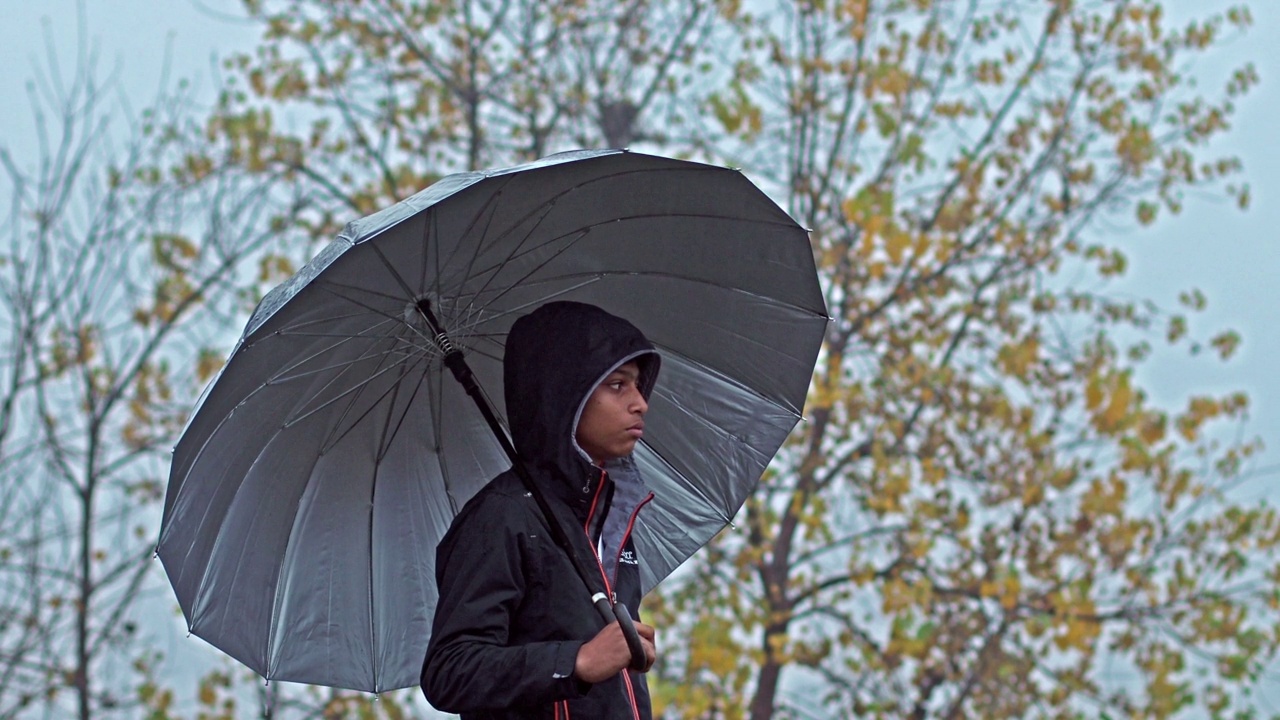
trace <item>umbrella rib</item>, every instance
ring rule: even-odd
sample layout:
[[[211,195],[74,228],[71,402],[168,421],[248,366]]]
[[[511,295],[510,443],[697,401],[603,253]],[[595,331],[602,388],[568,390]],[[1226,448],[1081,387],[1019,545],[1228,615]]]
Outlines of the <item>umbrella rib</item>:
[[[551,211],[553,204],[545,203],[539,206],[541,212],[534,223],[515,246],[511,248],[503,260],[485,269],[482,274],[486,279],[478,290],[471,294],[473,298],[488,290],[498,275],[497,271],[525,253],[533,251],[559,239],[551,238],[540,244],[523,252],[522,250],[533,234],[542,224]],[[474,264],[484,250],[482,243],[473,254],[467,269],[466,277],[471,278],[479,276],[474,273]],[[520,218],[520,222],[494,239],[495,242],[511,232],[528,218],[534,216],[535,212],[531,212]],[[509,288],[518,284],[528,277],[527,273],[525,277],[514,283],[508,283]],[[534,269],[541,269],[545,263]],[[559,257],[558,252],[552,259]],[[503,297],[500,292],[498,298]],[[469,309],[472,304],[468,303]]]
[[[471,343],[468,347],[468,355],[477,355],[493,361],[500,364],[503,359],[501,352],[496,352],[491,350],[483,349]],[[489,341],[493,344],[497,345],[500,351],[503,346],[495,341],[493,341],[491,337],[482,335],[472,335],[471,338]]]
[[[472,234],[480,224],[482,218],[486,219],[484,229],[480,234],[481,239],[475,243],[475,249],[468,258],[463,277],[463,283],[469,278],[477,277],[474,272],[475,263],[485,249],[484,238],[488,236],[493,220],[493,210],[501,199],[504,189],[511,181],[511,176],[501,180],[501,187],[491,194],[459,235],[459,237],[466,237]],[[441,265],[438,252],[436,256],[436,279],[442,277],[441,268],[451,266],[461,250],[463,243],[456,243],[447,260]],[[516,255],[508,254],[507,260],[485,269],[486,274],[502,267],[503,263],[508,262]],[[435,213],[432,213],[432,224],[438,237],[439,232]],[[540,207],[543,219],[551,210],[544,205]],[[493,241],[501,240],[511,229],[498,235]],[[519,219],[517,225],[535,213],[532,212]],[[535,228],[542,223],[540,218]],[[499,182],[491,178],[489,182]],[[523,239],[517,249],[524,243]]]
[[[322,332],[309,333],[305,332],[289,333],[288,337],[299,338],[323,338],[352,340],[357,339],[364,339],[377,340],[389,337],[385,335],[363,335],[353,336],[348,333],[340,333],[334,332],[330,333]],[[421,345],[406,341],[401,335],[398,339],[402,341],[402,346],[416,351],[420,354],[431,354],[433,347],[426,345]],[[388,350],[387,353],[392,353],[396,350]]]
[[[357,363],[378,356],[365,350],[357,357],[347,362],[323,367],[316,370],[292,375],[286,374],[321,356],[327,354],[347,344],[363,339],[375,342],[391,337],[387,335],[368,335],[364,334],[352,335],[291,333],[287,336],[312,336],[337,337],[338,341],[317,350],[311,354],[285,367],[281,368],[268,378],[264,384],[250,394],[250,396],[265,387],[274,383],[295,379],[326,370],[339,368]],[[381,351],[382,355],[392,354],[398,351],[409,354],[398,346],[389,350]],[[419,346],[408,344],[411,349],[420,350]],[[397,337],[403,340],[403,335]]]
[[[391,313],[384,309],[361,300],[354,295],[358,293],[399,303],[412,301],[414,297],[412,292],[399,276],[393,270],[393,274],[406,294],[405,296],[372,290],[364,286],[354,285],[318,278],[312,282],[312,286],[322,289],[339,299],[344,300],[362,309],[393,321],[403,323],[403,316]],[[360,317],[359,312],[353,314],[311,321],[300,326],[314,322],[330,322],[337,319]],[[340,291],[351,291],[353,294],[345,294]],[[378,246],[372,245],[376,250]]]
[[[394,439],[398,436],[417,397],[428,377],[428,372],[418,373],[418,380],[404,405],[404,410],[395,421],[393,428],[391,420],[395,414],[396,400],[389,404],[386,422],[384,424],[384,439],[379,445],[375,466],[373,487],[371,491],[371,507],[376,507],[375,501],[380,469]],[[378,686],[377,677],[380,653],[377,644],[379,637],[376,624],[378,602],[375,597],[376,587],[374,580],[374,574],[371,570],[369,577],[370,585],[368,595],[370,599],[369,616],[374,659],[373,663],[375,692]],[[374,526],[376,514],[371,512],[369,529],[370,537],[368,546],[370,555],[369,562],[370,568],[374,568],[374,540],[376,536]],[[398,399],[402,383],[396,382],[395,388]],[[450,503],[452,513],[456,516],[457,509]]]
[[[332,370],[342,370],[356,364],[372,359],[382,357],[402,357],[407,358],[426,355],[425,353],[413,351],[420,349],[415,346],[411,345],[406,348],[398,344],[396,346],[376,353],[365,352],[358,357],[311,369],[292,374],[284,374],[288,371],[298,367],[304,363],[328,351],[321,351],[284,369],[269,379],[267,384],[277,384],[302,379]],[[387,338],[370,338],[377,341]]]
[[[279,610],[278,604],[280,588],[279,577],[277,576],[275,586],[272,590],[273,594],[272,616],[268,626],[266,645],[269,654],[274,642],[276,631],[275,615]],[[193,632],[195,623],[194,608],[199,606],[208,586],[210,575],[208,568],[211,562],[202,573],[192,601],[193,615],[188,630]],[[224,539],[224,534],[229,526],[225,523],[220,522],[217,526],[209,553],[210,559],[217,555]],[[253,461],[242,476],[248,477],[261,460],[270,444],[270,440],[260,448]],[[231,500],[226,506],[228,513],[243,488],[243,483],[236,487]],[[263,669],[263,675],[269,680],[271,676],[269,667],[271,658],[264,656]],[[321,457],[317,455],[311,459],[312,472]],[[205,525],[204,521],[211,507],[206,507],[205,512],[201,519],[201,526]],[[291,523],[296,522],[298,506],[294,505],[293,510],[294,514]],[[241,552],[241,559],[250,548],[247,543]],[[201,449],[201,455],[208,444],[207,440],[205,444]]]
[[[546,240],[531,248],[525,248],[525,244],[554,208],[555,199],[602,179],[619,177],[629,173],[617,173],[602,176],[589,182],[579,183],[563,190],[539,205],[537,210],[529,212],[517,220],[510,229],[498,235],[493,241],[500,240],[531,217],[540,212],[538,219],[525,233],[523,238],[511,250],[504,259],[485,268],[477,275],[474,264],[485,249],[483,239],[478,243],[468,265],[464,278],[486,277],[484,284],[469,296],[476,298],[489,289],[499,270],[513,260],[535,251],[549,244],[560,241],[576,233],[577,237],[570,241],[568,246],[558,251],[549,259],[532,269],[516,282],[506,284],[509,289],[521,284],[529,277],[563,254],[598,225],[611,224],[619,220],[652,217],[682,217],[687,216],[676,214],[652,215],[639,215],[628,218],[617,218],[590,225]],[[501,196],[503,190],[498,190],[490,198],[481,211],[490,209]],[[482,213],[478,213],[468,228],[468,232],[475,227]],[[505,294],[505,290],[489,302],[497,301]],[[727,216],[706,216],[719,219],[734,219]],[[486,225],[482,238],[487,235],[490,225]],[[468,303],[468,308],[474,308],[474,301]],[[492,224],[492,213],[488,221]]]
[[[510,179],[502,182],[502,188],[491,195],[489,199],[473,219],[467,231],[468,235],[476,227],[482,216],[486,216],[483,230],[480,234],[480,239],[476,242],[474,250],[468,259],[463,277],[468,278],[475,277],[474,273],[475,263],[485,250],[485,240],[493,224],[493,209],[501,198],[504,190]],[[501,233],[494,240],[500,239],[507,233]],[[481,287],[487,287],[487,282]],[[509,255],[507,261],[512,257]]]
[[[441,483],[445,490],[445,497],[451,516],[456,516],[459,509],[454,499],[452,481],[447,462],[442,433],[443,422],[443,391],[445,380],[442,372],[433,378],[435,382],[435,396],[441,398],[441,402],[432,404],[430,408],[432,417],[432,431],[436,461],[440,473]]]
[[[391,387],[381,393],[370,406],[351,422],[343,432],[335,437],[333,433],[341,423],[345,421],[363,390],[371,385],[372,378],[353,389],[356,393],[351,397],[347,408],[333,425],[330,436],[323,445],[321,452],[326,452],[334,447],[357,427],[363,419],[371,415],[383,400],[398,387],[399,382],[392,383]],[[389,371],[404,367],[400,362],[380,370],[374,377],[378,377]],[[419,363],[415,362],[410,367],[414,367]]]
[[[482,217],[488,214],[488,223],[492,223],[492,210],[502,195],[502,190],[510,181],[510,177],[500,181],[486,178],[489,182],[500,183],[501,187],[489,196],[457,237],[462,238],[468,237],[476,229]],[[437,262],[437,278],[441,277],[440,272],[442,267],[450,267],[458,256],[462,248],[463,242],[456,243],[442,266]],[[467,268],[463,277],[471,277],[470,270],[479,254],[481,243],[477,243],[476,249],[471,255],[467,262]],[[488,224],[484,233],[487,234]],[[438,237],[438,225],[436,229]]]
[[[382,262],[388,272],[401,288],[405,297],[410,301],[414,300],[416,293],[409,286],[405,280],[395,268],[382,250],[378,243],[374,242],[367,243],[373,250]]]
[[[794,225],[772,220],[746,220],[727,215],[700,213],[684,213],[640,214],[608,219],[600,222],[577,227],[571,231],[545,240],[532,247],[525,248],[525,242],[549,212],[549,208],[538,223],[526,233],[524,240],[517,244],[505,258],[482,269],[478,273],[474,272],[474,267],[469,267],[466,278],[488,275],[491,280],[498,270],[514,260],[536,251],[549,244],[558,242],[577,234],[578,238],[571,241],[570,246],[583,236],[589,234],[594,228],[632,220],[686,218],[699,218],[722,221],[727,220],[749,225],[759,224],[793,228]],[[480,255],[479,248],[473,258]],[[480,291],[487,289],[487,282]]]
[[[376,589],[374,565],[375,557],[374,541],[375,537],[376,504],[377,488],[381,466],[379,462],[375,462],[372,473],[373,477],[370,490],[370,508],[367,532],[368,565],[370,569],[368,575],[368,609],[371,655],[370,662],[374,692],[378,692],[379,687],[378,676],[380,667],[376,613],[376,599],[374,595]]]
[[[382,340],[387,336],[347,336],[327,347],[323,347],[293,364],[279,370],[258,387],[254,388],[244,397],[244,401],[250,400],[253,396],[274,384],[291,380],[304,378],[312,374],[324,372],[324,370],[330,370],[342,368],[339,377],[349,368],[363,360],[368,360],[376,356],[364,352],[356,358],[339,364],[330,365],[305,373],[299,373],[291,375],[285,374],[325,354],[362,337],[375,341]],[[383,351],[383,355],[390,355],[397,351],[397,347],[391,350]],[[324,384],[326,388],[330,386],[339,378],[335,378]],[[218,427],[226,421],[229,415],[223,417],[223,419],[219,420]],[[293,423],[286,423],[285,427]],[[371,378],[365,382],[371,382]]]
[[[289,428],[307,419],[315,414],[348,397],[353,393],[357,393],[361,391],[375,380],[394,369],[396,365],[390,365],[382,368],[364,380],[303,414],[303,415],[291,417],[284,423],[283,428]],[[325,385],[331,385],[338,379],[335,378]],[[348,368],[355,364],[351,363]],[[345,368],[342,373],[346,372]]]
[[[572,249],[581,239],[587,235],[589,231],[582,231],[575,237],[568,240],[566,245],[555,251],[553,255],[528,270],[523,276],[512,282],[507,283],[505,288],[500,291],[486,302],[486,306],[500,300],[511,291],[518,287],[530,287],[529,278],[546,267],[565,253]],[[488,277],[485,283],[471,295],[473,300],[469,301],[469,305],[483,293],[488,291],[491,283],[497,276],[497,272],[490,272],[486,270]],[[524,253],[516,253],[523,244],[524,239],[508,256],[505,262],[510,262]],[[543,247],[553,242],[570,237],[566,235],[543,242],[539,247]],[[558,277],[573,277],[570,275]]]
[[[299,330],[313,326],[330,324],[363,317],[366,313],[353,312],[348,314],[334,315],[293,323],[282,327],[249,343],[246,347],[252,346],[276,336],[294,336],[300,334]],[[350,337],[352,333],[341,333],[340,336]],[[379,323],[367,329],[377,328],[383,323]],[[396,321],[394,317],[386,316],[388,320]],[[318,285],[323,284],[322,281],[314,281]]]
[[[399,295],[374,289],[368,286],[358,285],[320,278],[313,281],[313,286],[324,286],[328,288],[339,288],[356,292],[370,297],[402,303],[414,297],[413,293],[401,282],[402,290],[407,295]],[[363,303],[359,303],[352,297],[334,293],[345,299],[352,300],[360,307],[372,310],[378,309]],[[372,247],[378,247],[371,244]]]
[[[560,281],[581,278],[590,278],[597,281],[603,278],[629,276],[662,278],[682,281],[694,284],[717,288],[730,292],[766,301],[777,306],[802,311],[815,318],[829,319],[825,313],[797,304],[729,285],[691,276],[668,272],[602,270],[558,275],[554,277],[525,283],[524,287],[552,284]],[[580,285],[569,290],[577,289]]]
[[[731,524],[732,518],[728,517],[725,512],[704,493],[698,483],[692,480],[654,446],[643,440],[639,441],[654,455],[673,476],[679,478],[684,488],[697,496],[708,508],[712,509],[725,525]]]
[[[407,417],[409,411],[417,397],[428,373],[424,372],[419,375],[418,382],[414,385],[414,389],[406,402],[404,410],[392,428],[390,420],[391,414],[389,413],[384,433],[385,437],[379,448],[377,462],[381,463],[389,449],[392,442],[397,436]],[[395,385],[398,394],[402,383],[398,382]],[[396,405],[393,400],[392,409]],[[407,369],[404,375],[408,375]]]
[[[522,314],[529,309],[568,294],[597,282],[598,278],[593,275],[584,275],[589,279],[569,287],[563,288],[551,294],[542,296],[535,300],[516,306],[506,308],[499,312],[492,313],[470,327],[478,327],[481,323],[486,323],[512,315]],[[469,308],[475,309],[475,314],[478,318],[488,305],[477,308],[469,304]],[[468,337],[488,337],[484,335],[468,333]],[[488,301],[490,304],[501,298],[496,297]],[[543,284],[541,283],[533,283],[529,285]]]
[[[523,254],[521,250],[533,233],[542,223],[554,208],[555,200],[581,187],[588,183],[580,183],[564,189],[540,204],[535,209],[516,219],[510,228],[490,239],[489,246],[501,240],[532,217],[538,215],[537,221],[525,232],[524,236],[502,261],[485,268],[481,273],[489,277],[480,290],[486,290],[499,269]],[[493,212],[488,212],[485,228],[468,262],[464,278],[474,278],[479,276],[475,271],[475,262],[486,250],[484,238],[488,236],[493,220]],[[505,179],[499,189],[492,193],[471,221],[463,235],[468,234],[475,229],[481,218],[498,203],[506,187],[511,181],[512,175]],[[551,238],[524,252],[531,252],[544,245],[557,240],[561,237]],[[455,256],[461,243],[454,250]]]
[[[366,349],[358,356],[346,362],[332,365],[309,372],[304,372],[289,376],[284,373],[299,367],[305,363],[342,345],[356,338],[349,338],[345,341],[338,342],[327,348],[320,350],[280,371],[255,391],[251,395],[271,384],[300,378],[330,369],[340,369],[337,375],[324,384],[321,390],[331,386],[357,364],[370,359],[379,358],[383,360],[390,356],[399,354],[412,357],[412,353],[402,351],[399,346],[373,353]],[[384,368],[302,416],[298,416],[287,419],[283,427],[287,428],[299,422],[352,392],[372,382],[388,370]],[[376,342],[387,339],[387,336],[361,336]],[[317,397],[318,393],[312,393],[312,398]]]
[[[372,651],[371,665],[373,673],[373,684],[376,693],[379,686],[378,675],[380,669],[377,624],[377,613],[378,601],[375,595],[377,586],[375,581],[374,562],[377,510],[377,495],[382,463],[394,437],[404,420],[421,384],[420,379],[404,408],[392,431],[392,420],[395,415],[401,387],[400,381],[393,383],[390,392],[391,397],[382,428],[382,437],[379,441],[375,458],[370,489],[370,506],[368,532],[368,565],[370,569],[368,577],[369,584],[368,591],[369,605],[368,609],[370,640]],[[408,373],[409,368],[399,364],[402,380]]]
[[[762,394],[752,387],[730,376],[718,371],[713,372],[702,362],[695,359],[684,353],[679,352],[666,345],[655,343],[655,347],[661,348],[663,356],[667,356],[681,358],[689,364],[694,365],[713,375],[720,380],[774,408],[784,412],[797,419],[802,418],[802,413],[792,408],[781,405],[774,400]]]
[[[276,584],[273,590],[272,608],[267,641],[268,654],[271,654],[276,641],[278,625],[278,614],[281,610],[283,599],[280,594],[282,590],[282,586],[277,575]],[[292,538],[298,518],[298,513],[301,507],[299,503],[292,506],[292,516],[290,520],[290,538]],[[318,453],[311,458],[310,469],[305,475],[309,478],[314,477],[315,468],[319,463],[323,455]],[[250,467],[250,471],[245,472],[245,478],[262,458],[270,444],[268,443],[263,445]],[[221,543],[223,531],[227,528],[225,524],[220,524],[214,545]],[[204,591],[206,577],[202,579],[200,593]],[[237,497],[243,484],[235,490]],[[287,545],[286,554],[290,551]]]
[[[383,309],[365,303],[354,297],[337,292],[334,288],[357,289],[350,286],[316,280],[317,285],[335,297],[347,301],[372,313],[380,316],[394,323],[398,323],[411,330],[420,337],[431,342],[429,337],[416,327],[404,321],[403,316],[394,315]],[[392,299],[398,299],[393,296],[385,296]]]
[[[354,340],[363,338],[368,339],[377,339],[387,337],[387,334],[374,334],[362,331],[358,333],[334,331],[316,331],[293,330],[279,333],[280,337],[299,338],[330,338],[337,339]]]
[[[520,278],[507,284],[505,288],[477,308],[476,300],[489,289],[499,270],[514,259],[524,254],[519,252],[532,233],[546,216],[545,212],[538,222],[511,251],[503,261],[486,268],[481,273],[487,277],[482,286],[469,294],[468,309],[480,314],[483,310],[499,300],[516,287],[528,287],[527,280],[535,273],[541,270],[570,249],[585,236],[587,231],[582,231],[564,247],[558,250],[550,257],[528,271]],[[500,317],[522,310],[534,304],[540,304],[556,296],[554,295],[516,308],[510,308],[504,312],[489,318]],[[539,248],[556,241],[569,237],[569,233],[548,240],[537,246]],[[577,288],[571,288],[562,292],[568,292]],[[538,248],[533,248],[526,252],[532,252]],[[476,277],[469,274],[468,277]]]
[[[432,237],[439,238],[438,213],[429,211],[423,226],[423,233],[420,244],[423,253],[428,253],[429,259],[421,263],[421,272],[418,285],[421,292],[425,292],[428,285],[429,265],[434,264],[434,276],[437,280],[441,277],[440,254],[437,240],[433,252]]]
[[[355,404],[365,389],[387,372],[399,366],[384,364],[390,353],[384,352],[377,355],[363,355],[348,363],[332,378],[325,384],[323,389],[334,385],[362,360],[379,357],[379,365],[375,372],[360,380],[327,401],[301,416],[286,419],[284,427],[289,428],[346,398],[347,406],[330,424],[329,436],[321,444],[320,454],[323,454],[329,450],[359,422],[360,417],[338,438],[334,438],[334,431],[346,420]],[[312,399],[316,398],[318,394],[312,394]]]

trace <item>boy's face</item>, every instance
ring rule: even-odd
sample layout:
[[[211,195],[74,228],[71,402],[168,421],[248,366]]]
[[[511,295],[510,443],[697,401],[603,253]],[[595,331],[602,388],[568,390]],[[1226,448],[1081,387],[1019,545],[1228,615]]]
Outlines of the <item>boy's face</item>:
[[[616,369],[595,388],[587,400],[581,415],[575,437],[580,446],[598,466],[609,460],[630,455],[639,439],[643,436],[644,415],[649,407],[639,388],[639,368],[636,362],[628,362]]]

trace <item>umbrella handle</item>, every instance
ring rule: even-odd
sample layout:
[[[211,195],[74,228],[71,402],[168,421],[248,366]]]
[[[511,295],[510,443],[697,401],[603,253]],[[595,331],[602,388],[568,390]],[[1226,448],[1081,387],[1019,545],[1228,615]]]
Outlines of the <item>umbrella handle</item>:
[[[627,607],[621,602],[611,605],[605,593],[596,593],[592,599],[597,610],[606,624],[616,621],[619,625],[631,654],[632,660],[630,668],[643,673],[647,668],[647,659],[645,655],[643,645]]]
[[[613,606],[614,614],[620,626],[632,657],[630,669],[640,672],[646,671],[648,664],[642,643],[628,609],[623,603],[619,602]]]

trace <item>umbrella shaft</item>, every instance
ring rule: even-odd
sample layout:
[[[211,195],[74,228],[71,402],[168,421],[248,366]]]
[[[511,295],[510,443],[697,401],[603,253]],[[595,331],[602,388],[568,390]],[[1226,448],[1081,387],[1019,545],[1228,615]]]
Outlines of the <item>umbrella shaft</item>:
[[[424,298],[417,301],[417,307],[428,325],[437,346],[444,354],[443,361],[467,394],[471,397],[508,457],[515,466],[520,466],[516,452],[505,430],[487,403],[473,374],[462,353],[453,343],[440,324],[431,307],[428,299]]]

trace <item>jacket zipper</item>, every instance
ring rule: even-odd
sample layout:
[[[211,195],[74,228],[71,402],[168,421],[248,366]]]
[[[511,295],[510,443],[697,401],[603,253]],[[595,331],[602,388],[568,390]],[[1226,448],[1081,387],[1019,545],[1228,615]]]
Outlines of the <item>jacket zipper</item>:
[[[607,472],[601,468],[596,490],[587,513],[583,528],[593,551],[593,556],[599,561],[600,550],[591,532],[591,525],[595,517],[601,498],[605,491],[605,485],[607,477]],[[606,591],[610,596],[611,603],[615,600],[607,578],[605,577]]]
[[[615,586],[621,562],[621,555],[626,544],[630,537],[640,510],[655,497],[651,491],[648,496],[638,504],[632,513],[620,542],[615,561],[614,584]],[[635,719],[640,720],[634,687],[631,678],[629,669],[622,672]]]
[[[631,515],[619,545],[615,562],[615,569],[613,581],[613,585],[616,585],[618,573],[620,569],[621,559],[622,553],[626,543],[632,533],[636,520],[641,509],[655,498],[654,493],[650,492],[641,502],[637,504]]]
[[[590,526],[604,483],[606,473],[602,468],[598,487],[585,521],[583,529],[590,545],[603,581],[605,585],[605,590],[612,602],[616,602],[616,596],[613,590],[613,584],[604,569],[600,555],[593,543],[590,532]],[[633,716],[637,720],[641,720],[629,669],[624,669],[621,673]],[[623,547],[630,535],[639,512],[642,507],[654,498],[652,491],[634,510],[629,520],[627,527],[619,544],[619,556]],[[615,565],[615,581],[617,573],[617,566]],[[566,703],[566,720],[568,711]]]

